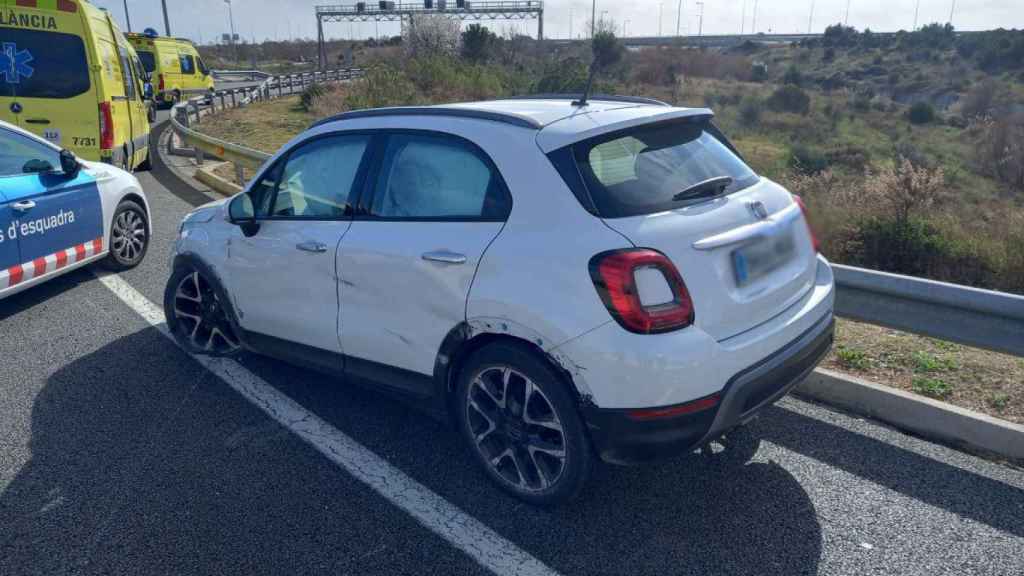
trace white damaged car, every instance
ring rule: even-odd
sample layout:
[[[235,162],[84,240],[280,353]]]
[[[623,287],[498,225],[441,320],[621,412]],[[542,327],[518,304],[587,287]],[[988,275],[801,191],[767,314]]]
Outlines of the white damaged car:
[[[322,121],[291,141],[264,165],[241,195],[196,211],[182,223],[164,302],[168,326],[182,346],[197,353],[232,354],[244,348],[408,396],[449,415],[488,478],[526,502],[550,505],[579,491],[595,458],[614,463],[631,463],[687,452],[730,433],[787,393],[823,358],[832,343],[834,286],[831,267],[819,253],[801,201],[779,185],[754,173],[713,122],[710,110],[672,107],[645,99],[603,96],[584,103],[568,97],[534,97],[490,102],[356,111]]]

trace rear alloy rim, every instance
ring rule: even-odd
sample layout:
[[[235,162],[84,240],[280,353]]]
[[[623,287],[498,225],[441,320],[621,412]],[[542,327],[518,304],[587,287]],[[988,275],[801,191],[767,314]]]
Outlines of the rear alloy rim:
[[[491,366],[479,371],[470,383],[466,408],[467,423],[474,440],[475,447],[494,472],[513,488],[528,492],[538,492],[546,490],[560,479],[565,469],[566,438],[558,415],[549,399],[527,376],[507,366]]]
[[[181,279],[176,289],[174,299],[174,309],[179,331],[188,338],[193,347],[206,352],[219,353],[227,353],[235,351],[239,348],[239,344],[229,321],[225,310],[212,287],[198,272],[194,271]]]
[[[112,232],[112,249],[119,260],[125,263],[134,263],[141,257],[146,239],[146,232],[144,220],[133,210],[124,210],[115,219]]]

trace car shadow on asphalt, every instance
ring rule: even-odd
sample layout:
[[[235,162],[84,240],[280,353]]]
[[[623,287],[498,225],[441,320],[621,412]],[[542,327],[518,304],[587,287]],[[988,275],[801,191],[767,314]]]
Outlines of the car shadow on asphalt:
[[[291,558],[313,559],[326,571],[336,571],[353,557],[350,548],[373,547],[359,539],[385,539],[394,550],[409,546],[392,520],[377,533],[362,521],[391,508],[380,499],[353,496],[366,491],[185,356],[153,328],[114,341],[54,372],[34,402],[31,420],[31,457],[0,495],[0,573],[125,572],[281,573]],[[708,462],[694,455],[636,468],[598,467],[590,485],[577,501],[553,510],[533,509],[503,494],[488,483],[449,426],[389,397],[265,358],[245,357],[243,363],[278,389],[531,554],[563,573],[612,574],[816,574],[823,552],[822,528],[809,492],[786,466],[762,459]],[[771,408],[751,427],[753,435],[925,502],[1021,537],[1024,522],[1006,502],[1020,502],[1024,492],[1012,486],[784,408]],[[307,493],[320,490],[323,503]],[[343,571],[370,572],[350,565]],[[346,508],[360,520],[345,519]]]

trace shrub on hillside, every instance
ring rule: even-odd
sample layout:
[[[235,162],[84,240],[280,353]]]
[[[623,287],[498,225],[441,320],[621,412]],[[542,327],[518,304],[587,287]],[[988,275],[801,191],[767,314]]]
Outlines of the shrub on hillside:
[[[313,83],[302,90],[299,99],[299,107],[303,112],[308,112],[312,109],[315,102],[317,100],[325,95],[327,91],[323,84]]]
[[[803,76],[799,69],[794,65],[790,65],[786,70],[783,76],[782,80],[784,84],[788,84],[796,86],[802,86],[803,82]]]
[[[767,106],[771,109],[778,112],[788,112],[806,115],[810,109],[810,96],[803,90],[797,86],[791,84],[787,84],[774,91],[767,101]]]
[[[826,170],[829,166],[829,160],[825,152],[817,148],[798,142],[791,146],[789,153],[788,161],[789,167],[798,172],[809,175],[818,173]]]
[[[741,101],[739,107],[739,116],[741,121],[744,125],[751,126],[758,124],[762,114],[764,105],[761,99],[756,96],[751,94],[744,97]]]
[[[979,83],[975,84],[973,88],[967,93],[961,105],[961,112],[964,117],[969,119],[987,116],[992,110],[996,102],[996,98],[999,86],[998,82],[991,77]]]
[[[911,124],[919,125],[931,123],[936,120],[936,112],[934,108],[930,103],[924,101],[920,101],[913,104],[908,110],[907,117]]]
[[[1019,189],[1024,189],[1024,113],[981,121],[978,130],[979,134],[976,149],[977,159],[987,172],[999,180]]]

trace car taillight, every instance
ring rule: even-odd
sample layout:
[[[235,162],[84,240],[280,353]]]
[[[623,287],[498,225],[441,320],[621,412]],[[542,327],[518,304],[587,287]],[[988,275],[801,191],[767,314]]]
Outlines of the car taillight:
[[[605,306],[622,327],[632,332],[643,334],[661,333],[679,329],[691,325],[694,318],[693,304],[685,284],[672,262],[662,253],[649,249],[627,249],[605,252],[594,256],[590,263],[590,273],[595,286]]]
[[[100,148],[105,150],[114,148],[114,130],[111,106],[110,102],[100,102],[99,107]]]
[[[163,91],[165,88],[165,84],[164,75],[162,74],[158,74],[158,90]]]
[[[807,227],[807,230],[812,242],[813,247],[816,253],[820,253],[820,243],[809,218],[809,213],[805,203],[800,196],[794,194],[792,197],[799,207],[802,213],[804,221]]]

